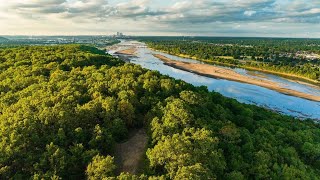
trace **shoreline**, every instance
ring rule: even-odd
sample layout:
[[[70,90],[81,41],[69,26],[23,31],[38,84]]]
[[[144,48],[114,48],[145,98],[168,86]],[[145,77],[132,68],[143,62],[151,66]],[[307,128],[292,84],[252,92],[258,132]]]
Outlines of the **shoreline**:
[[[186,58],[199,61],[208,63],[213,64],[226,66],[234,68],[242,68],[247,70],[256,71],[280,76],[288,79],[295,80],[306,81],[303,83],[308,83],[313,85],[320,86],[320,81],[310,79],[302,76],[291,74],[280,72],[269,70],[262,69],[260,68],[244,66],[240,65],[236,65],[232,64],[224,63],[216,61],[203,59],[197,59],[196,57],[192,57],[188,55],[182,54],[174,54],[164,51],[151,48],[150,49],[152,50],[165,53],[179,57],[184,58]]]
[[[153,54],[153,56],[159,59],[164,62],[164,64],[172,67],[178,69],[194,73],[200,75],[213,78],[217,78],[229,80],[244,83],[255,85],[276,91],[280,93],[305,99],[313,101],[320,102],[320,96],[317,96],[301,92],[294,90],[281,87],[278,83],[272,81],[266,80],[257,79],[250,77],[245,76],[235,72],[236,71],[221,68],[206,64],[200,64],[184,62],[179,61],[175,61],[162,55],[158,54]]]
[[[130,49],[126,49],[115,52],[115,54],[128,55],[136,55],[136,53],[137,49],[135,48],[128,48]]]
[[[303,83],[307,83],[318,86],[320,85],[320,82],[315,80],[309,79],[308,78],[296,75],[288,74],[289,73],[284,73],[268,70],[266,70],[258,68],[252,67],[240,66],[238,67],[253,71],[257,71],[270,74],[277,75],[291,80],[295,80],[297,79],[301,81],[306,81]]]

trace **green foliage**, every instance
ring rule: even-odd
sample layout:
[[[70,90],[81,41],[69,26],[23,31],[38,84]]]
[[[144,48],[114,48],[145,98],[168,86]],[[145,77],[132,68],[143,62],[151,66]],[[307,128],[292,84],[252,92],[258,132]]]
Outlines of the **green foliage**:
[[[317,145],[320,139],[318,136],[320,132],[319,125],[308,121],[304,122],[289,117],[276,114],[257,107],[240,104],[234,100],[227,99],[218,94],[204,92],[200,91],[182,91],[177,98],[170,97],[163,103],[156,106],[152,112],[153,116],[149,116],[152,142],[155,145],[147,151],[147,156],[150,162],[150,167],[156,174],[161,175],[164,171],[170,179],[182,179],[188,176],[194,179],[275,179],[280,177],[284,179],[292,178],[309,179],[316,179],[319,175],[319,165],[317,151]],[[311,144],[305,143],[305,141],[312,142]]]
[[[110,156],[104,157],[105,156],[95,155],[97,156],[93,157],[92,161],[88,166],[86,172],[89,180],[97,180],[105,178],[113,175],[113,171],[114,171],[116,167],[114,164],[114,158]]]
[[[320,54],[320,40],[292,39],[274,39],[234,38],[230,39],[226,38],[222,39],[210,39],[196,38],[198,39],[184,40],[153,40],[147,39],[145,40],[150,47],[157,50],[161,50],[174,55],[187,55],[195,58],[199,60],[204,60],[212,63],[247,68],[252,68],[274,72],[287,73],[285,74],[296,75],[310,79],[320,81],[320,56],[316,59],[305,59],[305,57],[295,56],[298,52],[307,54],[314,53]]]
[[[211,132],[207,130],[203,129],[190,129],[186,128],[181,134],[175,134],[171,136],[163,136],[161,140],[157,144],[154,148],[147,151],[147,155],[150,161],[150,166],[152,167],[163,166],[169,174],[170,179],[178,179],[192,175],[196,178],[205,179],[221,175],[226,165],[223,156],[221,152],[217,147],[218,143],[218,139],[214,137],[211,137]]]
[[[86,179],[164,179],[316,179],[320,176],[319,162],[320,126],[310,121],[301,121],[287,116],[283,116],[255,106],[241,104],[234,100],[226,98],[215,92],[209,92],[203,87],[196,87],[160,74],[154,71],[149,71],[133,64],[126,64],[94,48],[76,45],[66,46],[43,46],[4,48],[0,50],[0,179]],[[114,155],[114,144],[125,140],[131,128],[142,128],[147,128],[150,142],[146,154],[146,169],[142,170],[143,175],[133,175],[126,173],[114,174],[115,165],[111,156]]]
[[[5,42],[9,40],[3,37],[0,37],[0,42]]]

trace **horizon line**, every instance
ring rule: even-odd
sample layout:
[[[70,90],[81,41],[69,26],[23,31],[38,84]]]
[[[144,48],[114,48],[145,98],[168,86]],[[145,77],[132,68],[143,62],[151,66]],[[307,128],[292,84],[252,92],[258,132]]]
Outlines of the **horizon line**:
[[[320,37],[296,37],[282,36],[284,37],[276,36],[224,36],[206,35],[123,35],[126,37],[203,37],[222,38],[270,38],[289,39],[320,39]],[[92,35],[86,34],[68,35],[69,34],[62,35],[64,34],[54,35],[25,35],[19,34],[21,35],[0,35],[0,37],[21,36],[21,37],[28,36],[44,37],[48,37],[67,36],[115,36],[115,34],[110,35],[105,34],[105,35],[98,34]]]

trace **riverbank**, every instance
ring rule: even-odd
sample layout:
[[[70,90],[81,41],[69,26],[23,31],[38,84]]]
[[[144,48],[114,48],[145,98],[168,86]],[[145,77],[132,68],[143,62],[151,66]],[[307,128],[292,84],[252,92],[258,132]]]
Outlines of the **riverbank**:
[[[259,68],[243,66],[239,66],[239,67],[249,70],[254,71],[258,71],[270,74],[281,76],[287,78],[287,79],[296,80],[296,79],[300,80],[302,80],[298,82],[305,81],[304,84],[308,83],[312,83],[310,84],[320,86],[320,82],[315,80],[314,80],[304,77],[297,75],[290,74],[286,73],[279,72],[268,70],[263,69]]]
[[[294,90],[281,87],[278,83],[271,81],[260,79],[258,79],[242,75],[232,70],[221,68],[214,66],[206,64],[200,64],[192,63],[177,61],[170,59],[165,56],[158,54],[153,54],[155,57],[163,61],[166,65],[179,69],[186,71],[195,73],[200,75],[209,77],[218,78],[244,83],[251,84],[267,88],[284,94],[298,97],[314,101],[320,102],[320,96],[317,96],[301,92]]]
[[[269,70],[259,68],[255,67],[251,67],[240,65],[238,65],[226,63],[215,61],[213,60],[199,59],[195,57],[183,54],[175,54],[164,51],[151,48],[149,48],[155,51],[161,52],[176,56],[183,58],[186,58],[195,60],[211,64],[213,64],[231,67],[234,68],[236,67],[246,69],[246,70],[257,71],[261,72],[275,75],[283,77],[288,79],[295,80],[301,80],[298,82],[304,81],[304,84],[308,83],[313,85],[320,86],[320,81],[315,80],[307,78],[302,76],[286,73]]]
[[[126,49],[115,52],[115,54],[130,55],[135,55],[137,50],[136,48],[128,48],[130,49]]]

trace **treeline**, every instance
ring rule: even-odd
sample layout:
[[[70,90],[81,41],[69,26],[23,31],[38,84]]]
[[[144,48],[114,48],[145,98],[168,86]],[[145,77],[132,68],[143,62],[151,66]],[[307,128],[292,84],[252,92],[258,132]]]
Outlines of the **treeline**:
[[[204,87],[195,87],[182,81],[162,75],[155,71],[150,71],[133,64],[126,64],[92,47],[76,45],[66,46],[42,46],[10,48],[0,49],[0,179],[147,179],[292,179],[318,179],[320,175],[320,126],[310,120],[301,121],[288,116],[283,116],[253,105],[245,105],[214,92],[210,92]],[[140,175],[134,175],[126,173],[114,174],[116,165],[112,156],[115,143],[125,140],[131,128],[146,128],[149,138],[149,143],[144,166]]]
[[[302,40],[296,42],[292,40],[287,42],[286,40],[269,41],[257,40],[248,40],[243,42],[239,40],[231,41],[226,40],[222,41],[215,40],[208,41],[200,41],[164,40],[145,40],[150,47],[159,50],[165,51],[171,54],[178,55],[187,55],[202,60],[208,60],[214,62],[229,64],[241,67],[252,67],[260,69],[296,75],[310,79],[320,81],[320,59],[309,60],[298,57],[293,54],[299,51],[306,50],[320,54],[320,45],[314,44],[304,44]],[[231,44],[222,44],[222,42],[227,43],[233,43]],[[254,45],[247,45],[250,43]]]
[[[258,49],[263,49],[263,53],[268,53],[268,52],[272,53],[277,51],[280,52],[291,52],[293,53],[299,51],[303,51],[320,52],[320,39],[300,38],[266,38],[244,37],[187,37],[182,36],[178,37],[171,36],[167,37],[161,36],[163,37],[137,37],[136,39],[143,41],[175,41],[194,42],[198,42],[211,44],[222,45],[230,45],[249,46],[253,46]]]
[[[31,39],[30,38],[21,36],[20,38],[14,37],[10,39],[0,37],[0,48],[5,47],[10,47],[25,46],[30,45],[28,46],[35,45],[60,45],[75,44],[92,46],[101,48],[105,48],[107,46],[111,46],[113,45],[121,42],[120,40],[112,38],[102,37],[92,36],[94,37],[88,36],[75,36],[77,37],[69,36],[61,36],[60,38],[67,39],[65,40],[60,40],[58,36],[49,36],[51,37],[40,36],[39,38]]]
[[[9,40],[3,37],[0,37],[0,42],[5,42]]]

